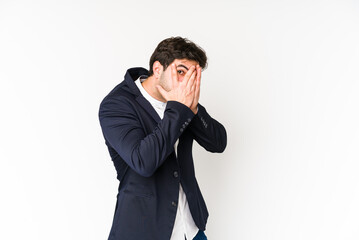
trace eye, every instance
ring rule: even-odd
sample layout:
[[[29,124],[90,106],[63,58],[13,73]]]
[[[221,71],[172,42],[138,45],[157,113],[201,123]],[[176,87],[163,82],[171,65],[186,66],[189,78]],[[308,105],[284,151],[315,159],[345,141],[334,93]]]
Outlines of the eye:
[[[181,70],[176,71],[179,73],[177,74],[183,75],[185,73],[183,72],[185,71]]]

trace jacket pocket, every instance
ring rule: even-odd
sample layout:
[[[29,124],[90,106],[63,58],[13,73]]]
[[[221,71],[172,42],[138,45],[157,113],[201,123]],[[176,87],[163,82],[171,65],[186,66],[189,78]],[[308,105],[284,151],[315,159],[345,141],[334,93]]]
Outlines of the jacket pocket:
[[[127,194],[136,195],[134,196],[149,198],[153,197],[153,194],[148,186],[138,183],[133,182],[129,182],[123,192]]]

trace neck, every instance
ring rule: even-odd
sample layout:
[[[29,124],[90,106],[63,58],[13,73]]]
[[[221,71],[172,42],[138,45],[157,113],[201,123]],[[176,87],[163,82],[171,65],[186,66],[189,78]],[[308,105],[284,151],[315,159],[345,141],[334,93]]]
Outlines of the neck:
[[[150,76],[143,82],[142,83],[143,88],[148,92],[148,94],[157,100],[161,101],[162,102],[167,102],[162,96],[159,92],[156,87],[157,84],[158,86],[158,83],[154,77],[152,76]]]

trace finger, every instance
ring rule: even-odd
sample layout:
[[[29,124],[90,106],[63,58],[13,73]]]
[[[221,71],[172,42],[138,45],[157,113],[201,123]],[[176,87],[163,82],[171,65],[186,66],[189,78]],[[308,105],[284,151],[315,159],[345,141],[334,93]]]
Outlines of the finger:
[[[198,101],[200,93],[201,76],[202,68],[197,65],[197,71],[196,86],[196,93],[195,93],[197,98],[197,102]]]
[[[182,83],[181,81],[182,85],[187,86],[188,82],[190,79],[195,69],[194,65],[193,67],[192,65],[185,75],[183,80]]]
[[[197,72],[197,79],[196,77],[197,81],[199,81],[200,84],[201,76],[202,69],[198,64],[196,68]]]
[[[197,105],[199,98],[199,85],[197,83],[197,79],[196,82],[194,85],[195,86],[194,89],[194,100],[193,104],[196,105]]]
[[[194,96],[195,96],[196,88],[196,84],[197,86],[196,81],[195,79],[194,82],[191,87],[191,91],[194,92]]]
[[[160,85],[156,85],[156,87],[159,92],[165,100],[168,100],[168,92],[161,87]]]
[[[186,87],[192,91],[193,91],[192,87],[193,87],[196,77],[196,73],[198,72],[194,71],[193,70],[192,74],[189,79],[187,83]]]
[[[174,88],[178,86],[178,80],[177,71],[175,63],[172,63],[171,66],[171,71],[172,85]]]
[[[197,79],[196,78],[194,85],[193,83],[194,87],[194,101],[196,101],[198,97],[199,91],[198,93],[198,88],[199,88],[197,83]]]

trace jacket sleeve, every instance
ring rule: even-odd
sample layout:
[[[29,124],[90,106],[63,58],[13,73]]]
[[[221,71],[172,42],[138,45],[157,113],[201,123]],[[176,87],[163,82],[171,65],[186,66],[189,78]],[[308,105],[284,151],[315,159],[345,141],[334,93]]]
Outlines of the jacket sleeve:
[[[195,140],[204,148],[208,151],[213,152],[222,152],[225,150],[227,143],[227,136],[226,131],[223,125],[214,119],[208,114],[206,110],[202,105],[198,104],[198,110],[197,114],[193,117],[192,121],[188,128],[193,134]]]
[[[99,118],[104,137],[111,146],[120,156],[134,171],[143,176],[147,177],[151,176],[164,161],[173,150],[173,146],[183,131],[183,126],[187,126],[195,114],[188,107],[181,103],[174,101],[168,101],[166,107],[163,118],[158,124],[151,134],[146,136],[142,126],[132,103],[125,98],[114,99],[110,98],[103,101],[100,106],[99,114]]]

